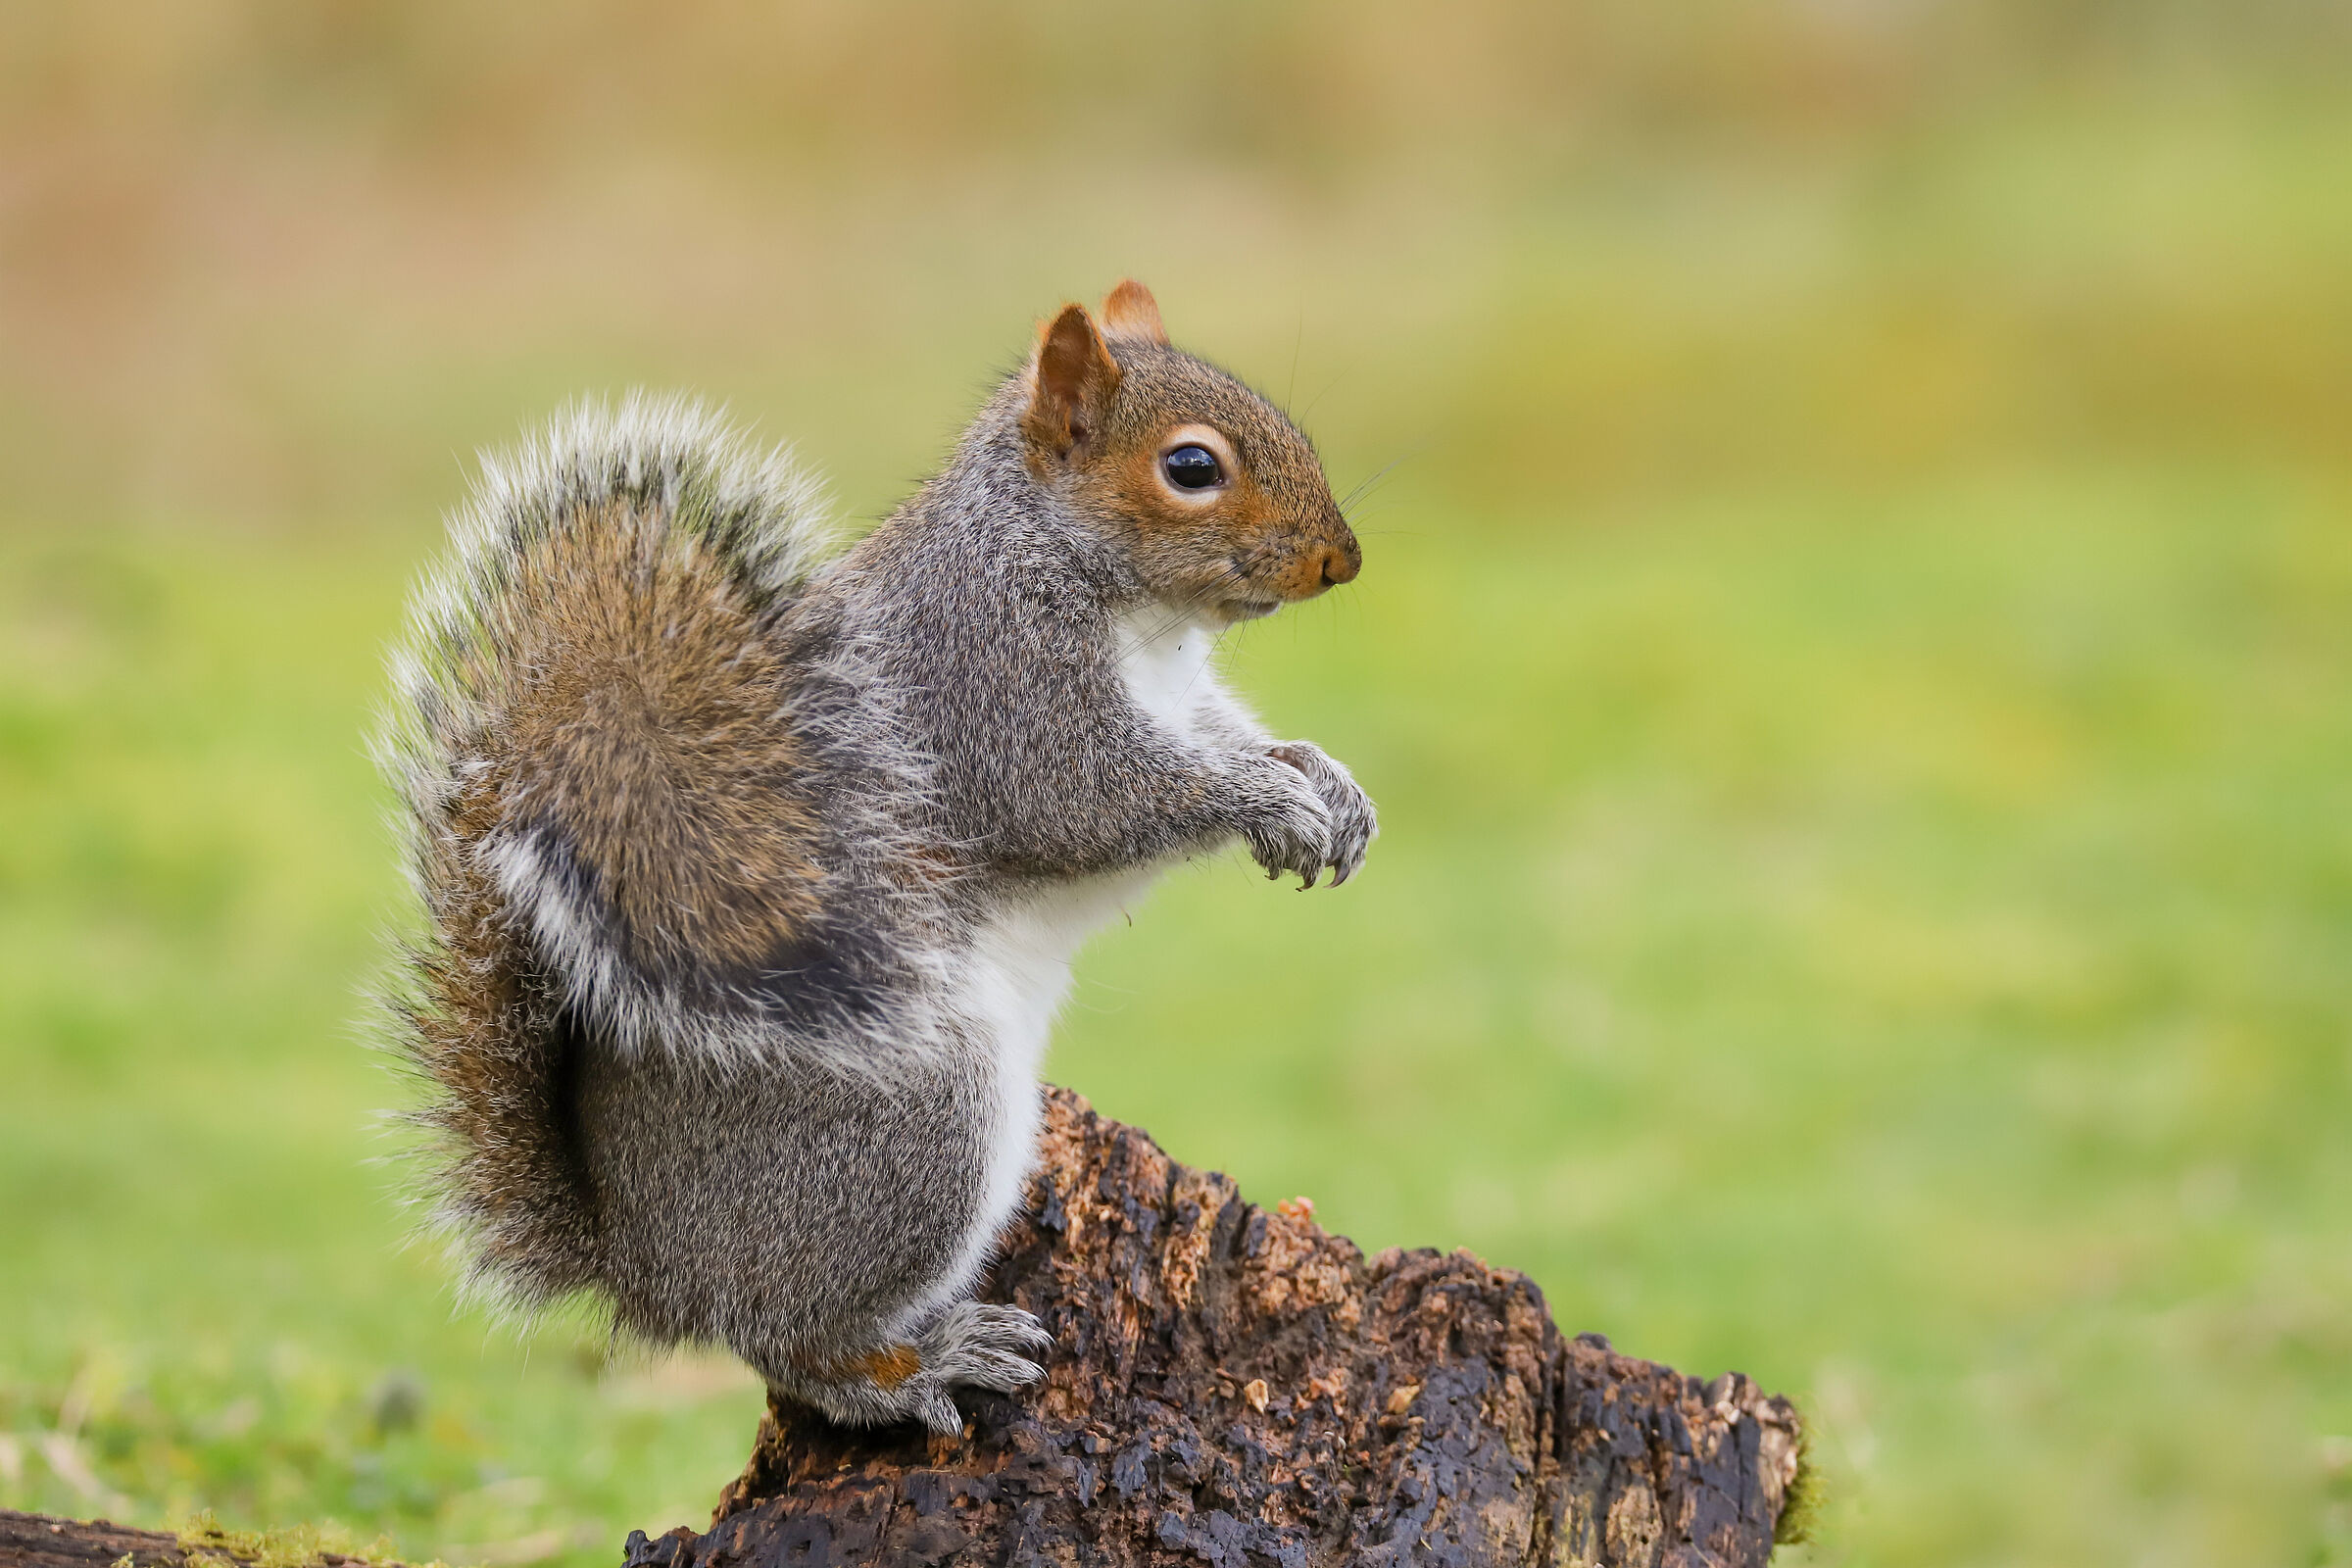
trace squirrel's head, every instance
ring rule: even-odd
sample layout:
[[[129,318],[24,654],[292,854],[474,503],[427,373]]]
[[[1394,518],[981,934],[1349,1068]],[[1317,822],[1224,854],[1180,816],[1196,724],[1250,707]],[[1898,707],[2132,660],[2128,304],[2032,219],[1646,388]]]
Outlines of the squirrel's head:
[[[1030,470],[1093,526],[1122,543],[1146,588],[1158,599],[1227,622],[1262,615],[1356,576],[1361,548],[1335,502],[1312,445],[1284,414],[1229,374],[1170,345],[1154,300],[1143,286],[1129,279],[1110,292],[1098,316],[1073,303],[1044,326],[1022,381],[1021,437]]]

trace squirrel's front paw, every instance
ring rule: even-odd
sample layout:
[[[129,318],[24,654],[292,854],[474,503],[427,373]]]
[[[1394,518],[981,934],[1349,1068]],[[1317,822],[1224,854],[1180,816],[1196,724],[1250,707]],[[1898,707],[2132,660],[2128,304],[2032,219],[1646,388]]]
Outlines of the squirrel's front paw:
[[[1326,861],[1333,871],[1332,886],[1337,887],[1360,869],[1369,846],[1378,833],[1377,813],[1370,800],[1346,767],[1313,744],[1295,740],[1270,747],[1268,755],[1298,771],[1311,786],[1328,811],[1330,830]],[[1306,885],[1311,886],[1314,879],[1310,873]]]
[[[1333,825],[1330,810],[1302,769],[1268,755],[1243,758],[1243,780],[1249,795],[1238,829],[1254,859],[1265,868],[1270,881],[1288,870],[1299,874],[1303,887],[1311,887],[1330,858]]]

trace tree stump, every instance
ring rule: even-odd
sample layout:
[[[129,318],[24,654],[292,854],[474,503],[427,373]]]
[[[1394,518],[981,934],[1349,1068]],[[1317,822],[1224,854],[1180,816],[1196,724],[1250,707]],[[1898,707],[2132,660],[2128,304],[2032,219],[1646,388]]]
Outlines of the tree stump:
[[[1562,1340],[1532,1281],[1459,1252],[1387,1250],[1374,1258],[1315,1226],[1304,1203],[1267,1210],[1244,1201],[1229,1178],[1177,1165],[1143,1133],[1097,1116],[1078,1095],[1051,1090],[1038,1175],[993,1273],[989,1298],[1027,1307],[1057,1337],[1044,1385],[1012,1397],[963,1392],[967,1427],[960,1441],[906,1429],[848,1432],[793,1406],[771,1403],[745,1472],[724,1490],[709,1532],[629,1537],[625,1568],[728,1568],[789,1564],[1598,1564],[1671,1568],[1764,1564],[1797,1483],[1802,1439],[1795,1409],[1735,1373],[1704,1382],[1614,1352],[1598,1335]]]

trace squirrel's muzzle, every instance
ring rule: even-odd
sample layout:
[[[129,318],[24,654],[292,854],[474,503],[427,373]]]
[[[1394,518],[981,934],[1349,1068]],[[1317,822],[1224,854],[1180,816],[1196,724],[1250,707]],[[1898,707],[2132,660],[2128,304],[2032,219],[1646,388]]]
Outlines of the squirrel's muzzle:
[[[1351,581],[1359,573],[1361,563],[1360,548],[1350,532],[1342,543],[1324,547],[1320,553],[1320,588],[1327,588]]]
[[[1343,522],[1335,533],[1322,540],[1302,546],[1285,566],[1279,587],[1284,599],[1298,600],[1313,597],[1335,586],[1352,581],[1359,573],[1361,563],[1360,545]]]

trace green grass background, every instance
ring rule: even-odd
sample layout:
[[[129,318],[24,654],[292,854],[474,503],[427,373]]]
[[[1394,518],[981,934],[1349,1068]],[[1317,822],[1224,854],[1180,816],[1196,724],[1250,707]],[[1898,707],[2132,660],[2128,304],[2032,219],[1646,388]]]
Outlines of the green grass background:
[[[1054,55],[1076,13],[1022,10],[1006,32],[802,7],[644,31],[616,7],[564,27],[432,7],[30,24],[0,31],[0,1504],[158,1523],[208,1506],[238,1526],[330,1519],[416,1558],[607,1563],[622,1531],[699,1521],[746,1450],[759,1392],[721,1358],[615,1361],[577,1324],[524,1336],[453,1307],[443,1260],[409,1243],[378,1113],[405,1093],[357,1043],[358,993],[402,904],[362,737],[406,586],[463,483],[463,457],[583,387],[696,385],[830,469],[853,527],[919,477],[1040,311],[1135,270],[1156,285],[1174,330],[1303,410],[1343,489],[1403,459],[1361,509],[1362,581],[1229,640],[1232,674],[1277,723],[1348,758],[1383,807],[1384,834],[1362,882],[1299,897],[1226,859],[1182,871],[1088,955],[1050,1070],[1264,1202],[1302,1193],[1360,1245],[1463,1245],[1541,1281],[1561,1323],[1702,1374],[1737,1366],[1803,1403],[1828,1497],[1806,1563],[2313,1564],[2352,1559],[2352,116],[2325,85],[2343,35],[2290,6],[2211,34],[2189,7],[1911,10],[1866,27],[1822,9],[1713,32],[1603,8],[1567,33],[1531,9],[1369,9],[1207,13],[1250,78],[1221,84],[1141,20]]]

